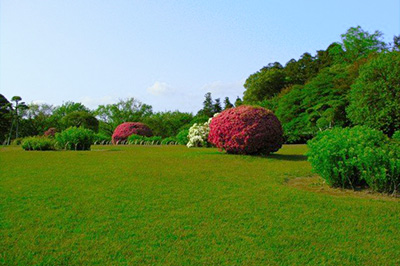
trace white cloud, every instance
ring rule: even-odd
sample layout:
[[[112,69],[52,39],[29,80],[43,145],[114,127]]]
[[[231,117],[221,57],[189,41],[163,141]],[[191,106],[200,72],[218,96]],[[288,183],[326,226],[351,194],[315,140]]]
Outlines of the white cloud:
[[[175,90],[167,84],[168,83],[156,81],[153,85],[147,88],[147,92],[153,95],[158,96],[169,94]]]

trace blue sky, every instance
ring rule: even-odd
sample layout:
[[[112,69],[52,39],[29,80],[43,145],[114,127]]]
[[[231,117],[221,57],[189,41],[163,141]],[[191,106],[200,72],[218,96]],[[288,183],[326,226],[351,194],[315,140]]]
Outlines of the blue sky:
[[[211,90],[213,98],[229,96],[233,102],[237,96],[243,97],[243,83],[247,77],[269,63],[278,61],[283,64],[292,58],[298,59],[305,51],[314,54],[317,50],[326,49],[331,42],[340,41],[340,35],[350,27],[359,25],[371,32],[379,30],[384,33],[385,41],[390,42],[394,35],[400,35],[400,4],[398,0],[362,1],[351,0],[343,1],[314,0],[292,1],[287,0],[241,1],[158,1],[78,0],[74,1],[40,0],[1,0],[0,6],[0,93],[9,98],[17,94],[27,102],[43,102],[58,105],[66,101],[79,101],[94,109],[98,104],[115,103],[121,98],[134,97],[152,106],[155,111],[176,110],[195,112],[201,108],[205,93]]]

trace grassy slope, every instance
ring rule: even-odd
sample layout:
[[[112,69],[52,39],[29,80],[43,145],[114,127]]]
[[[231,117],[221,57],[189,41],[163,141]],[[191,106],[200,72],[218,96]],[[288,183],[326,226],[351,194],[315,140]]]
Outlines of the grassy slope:
[[[32,264],[48,265],[73,264],[118,265],[130,264],[179,265],[218,264],[223,265],[392,265],[400,264],[400,206],[398,201],[391,201],[350,197],[340,197],[298,189],[287,185],[285,180],[289,178],[311,176],[310,167],[304,158],[305,146],[286,146],[271,158],[225,155],[214,149],[188,149],[184,147],[144,147],[138,146],[96,147],[90,152],[25,152],[18,148],[0,148],[0,264]]]

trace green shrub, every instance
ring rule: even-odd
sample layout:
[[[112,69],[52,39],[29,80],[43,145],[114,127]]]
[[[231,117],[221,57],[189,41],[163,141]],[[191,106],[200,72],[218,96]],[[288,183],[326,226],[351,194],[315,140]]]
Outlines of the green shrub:
[[[54,140],[47,137],[39,136],[35,136],[33,137],[28,137],[23,139],[21,144],[23,149],[26,150],[39,150],[43,151],[48,150],[55,150],[55,144],[56,144]]]
[[[107,136],[106,134],[102,133],[97,133],[93,135],[93,143],[96,144],[102,144],[111,142],[111,136]]]
[[[12,141],[12,145],[21,145],[23,140],[23,138],[17,138]]]
[[[393,134],[392,139],[400,142],[400,130],[398,130]]]
[[[71,127],[61,132],[56,134],[55,138],[60,148],[68,150],[90,150],[90,147],[93,142],[94,137],[94,133],[91,130],[79,127],[79,128],[75,127]]]
[[[144,136],[133,134],[128,137],[128,142],[132,144],[135,143],[137,143],[141,141],[144,141]]]
[[[318,173],[328,184],[335,187],[354,188],[358,186],[368,186],[374,190],[382,192],[396,192],[400,183],[400,149],[398,145],[390,145],[390,141],[388,137],[379,131],[362,126],[358,126],[353,128],[337,128],[319,133],[315,138],[308,142],[309,149],[308,158],[312,166],[314,172]]]
[[[166,137],[168,138],[164,138],[161,142],[162,145],[176,144],[177,140],[173,137]]]
[[[147,143],[148,142],[152,144],[157,144],[155,145],[161,144],[162,138],[161,136],[153,136],[151,137],[144,137],[144,139]]]
[[[185,129],[181,131],[176,135],[176,138],[175,136],[177,142],[182,145],[186,145],[188,143],[189,139],[188,140],[189,129]]]

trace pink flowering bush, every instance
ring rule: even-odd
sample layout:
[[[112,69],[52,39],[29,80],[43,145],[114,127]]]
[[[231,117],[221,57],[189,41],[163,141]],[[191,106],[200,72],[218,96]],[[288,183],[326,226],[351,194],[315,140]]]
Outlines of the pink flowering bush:
[[[127,122],[120,124],[114,131],[114,132],[112,136],[112,142],[113,144],[117,144],[128,139],[129,136],[134,134],[137,135],[149,137],[153,135],[151,129],[146,125],[142,123],[136,122]]]
[[[236,108],[227,109],[212,119],[210,125],[210,130],[208,140],[210,142],[220,149],[225,149],[228,153],[239,154],[267,154],[278,151],[282,147],[283,139],[283,132],[281,124],[277,117],[269,110],[259,107],[255,107],[242,105]]]

